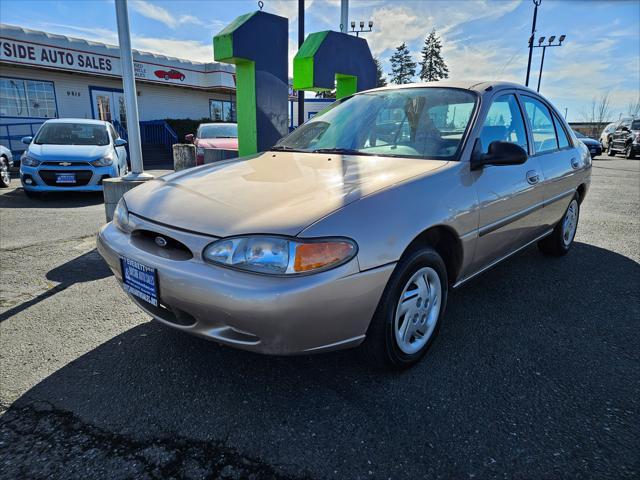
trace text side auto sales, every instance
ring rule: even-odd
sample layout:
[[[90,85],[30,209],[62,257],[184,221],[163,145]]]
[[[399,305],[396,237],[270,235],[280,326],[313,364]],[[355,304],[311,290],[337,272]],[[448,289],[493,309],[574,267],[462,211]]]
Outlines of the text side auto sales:
[[[99,56],[75,52],[69,52],[59,48],[36,46],[19,44],[11,42],[3,41],[0,44],[0,51],[4,58],[35,62],[41,64],[47,64],[59,66],[67,66],[83,68],[108,72],[112,72],[112,59]]]

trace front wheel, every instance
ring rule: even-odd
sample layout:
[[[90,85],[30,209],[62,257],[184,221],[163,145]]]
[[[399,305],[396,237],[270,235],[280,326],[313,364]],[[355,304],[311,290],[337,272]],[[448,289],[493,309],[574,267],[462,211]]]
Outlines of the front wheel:
[[[617,152],[612,148],[612,143],[613,142],[609,141],[607,149],[607,155],[610,156],[615,156]]]
[[[5,188],[9,187],[11,182],[11,178],[9,170],[8,160],[4,157],[0,157],[0,188]]]
[[[538,247],[544,254],[552,256],[563,256],[568,252],[573,244],[579,219],[580,207],[578,194],[576,194],[571,201],[562,219],[556,226],[551,234],[542,240],[538,242]]]
[[[370,361],[376,365],[398,370],[407,368],[418,362],[428,350],[439,331],[446,304],[448,291],[448,281],[446,267],[440,255],[432,248],[421,248],[405,254],[396,267],[386,287],[370,325],[364,342],[361,348]]]
[[[630,145],[629,143],[625,149],[625,158],[628,159],[632,159],[636,156],[635,155],[633,151],[631,143]]]

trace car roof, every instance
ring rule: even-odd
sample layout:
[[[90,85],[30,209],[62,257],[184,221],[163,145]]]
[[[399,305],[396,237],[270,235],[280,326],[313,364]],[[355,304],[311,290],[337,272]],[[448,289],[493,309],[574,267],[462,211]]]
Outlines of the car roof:
[[[76,118],[60,118],[56,119],[50,119],[45,122],[46,124],[53,123],[59,123],[63,124],[68,123],[80,123],[107,126],[110,122],[99,120],[92,119]]]
[[[479,92],[509,88],[515,88],[536,94],[535,91],[518,83],[502,81],[470,80],[452,80],[446,79],[441,81],[412,83],[400,85],[390,85],[369,90],[365,92],[391,90],[409,88],[434,87],[464,89]]]

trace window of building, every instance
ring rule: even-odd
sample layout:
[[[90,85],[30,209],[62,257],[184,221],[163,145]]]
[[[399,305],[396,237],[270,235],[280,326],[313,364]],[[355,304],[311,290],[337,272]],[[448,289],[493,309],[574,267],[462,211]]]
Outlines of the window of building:
[[[236,122],[236,105],[234,101],[218,100],[210,100],[210,117],[213,121],[232,122]]]
[[[57,118],[56,102],[53,82],[36,80],[30,80],[4,77],[0,77],[0,116],[9,117]]]

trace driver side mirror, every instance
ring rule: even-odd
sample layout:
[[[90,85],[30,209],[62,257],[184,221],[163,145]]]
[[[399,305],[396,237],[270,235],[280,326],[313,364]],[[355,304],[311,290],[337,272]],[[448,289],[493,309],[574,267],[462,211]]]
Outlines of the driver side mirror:
[[[117,138],[114,143],[115,147],[119,147],[124,146],[127,144],[127,141],[121,138]]]
[[[22,137],[21,140],[22,143],[28,145],[32,142],[33,137],[31,136],[24,136],[26,137]]]
[[[193,143],[194,139],[194,134],[187,134],[185,137],[185,141],[188,143]]]
[[[527,153],[523,148],[516,144],[502,141],[494,141],[489,146],[488,153],[485,154],[481,153],[482,147],[479,137],[475,144],[471,160],[471,170],[476,170],[481,168],[485,165],[519,165],[527,162]]]

